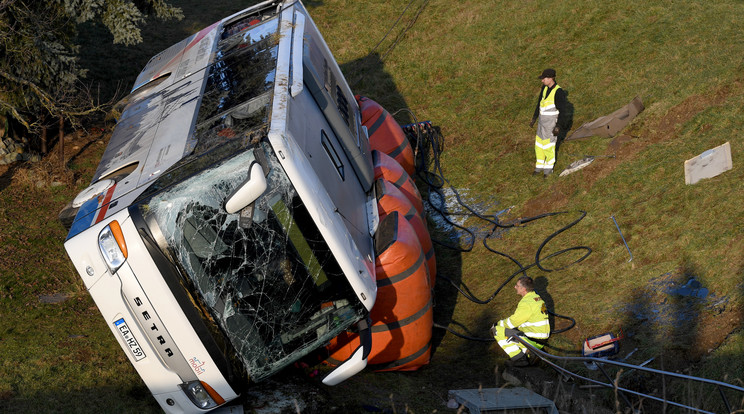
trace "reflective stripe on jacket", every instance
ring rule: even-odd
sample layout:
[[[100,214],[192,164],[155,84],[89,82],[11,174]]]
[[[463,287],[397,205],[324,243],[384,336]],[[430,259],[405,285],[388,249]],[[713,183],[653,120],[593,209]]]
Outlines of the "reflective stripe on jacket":
[[[517,329],[525,333],[527,337],[535,339],[547,339],[549,336],[550,328],[547,311],[544,302],[540,296],[533,291],[526,294],[520,301],[513,315],[512,315],[504,321],[504,326],[511,329]]]
[[[559,112],[555,104],[555,97],[557,89],[558,90],[562,88],[556,84],[548,94],[547,92],[548,88],[543,88],[542,94],[542,98],[539,103],[540,113],[542,115],[558,115]]]

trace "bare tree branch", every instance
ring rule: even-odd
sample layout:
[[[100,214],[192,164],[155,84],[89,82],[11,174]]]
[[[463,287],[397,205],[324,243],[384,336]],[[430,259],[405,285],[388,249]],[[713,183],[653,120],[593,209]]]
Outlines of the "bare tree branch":
[[[0,3],[0,12],[2,12],[11,5],[17,1],[18,0],[1,0]]]
[[[5,109],[10,112],[12,116],[15,120],[19,122],[28,130],[32,129],[32,126],[28,122],[24,116],[17,112],[16,108],[12,105],[5,101],[0,98],[0,107]]]
[[[23,85],[28,86],[40,100],[43,106],[53,115],[57,115],[59,111],[57,107],[51,97],[38,86],[36,84],[25,79],[19,78],[7,72],[0,70],[0,75],[10,81]]]

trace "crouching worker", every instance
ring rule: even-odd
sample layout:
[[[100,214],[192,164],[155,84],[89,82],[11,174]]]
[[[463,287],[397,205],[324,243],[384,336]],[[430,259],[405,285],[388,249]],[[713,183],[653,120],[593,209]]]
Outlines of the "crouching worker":
[[[513,315],[500,321],[491,328],[491,332],[498,344],[507,354],[510,358],[507,362],[508,366],[521,367],[530,365],[530,361],[526,355],[528,349],[516,339],[510,339],[510,336],[519,335],[538,348],[542,348],[542,344],[534,341],[545,341],[550,335],[550,326],[546,306],[543,300],[534,290],[534,280],[527,276],[521,276],[515,286],[516,292],[522,297]]]

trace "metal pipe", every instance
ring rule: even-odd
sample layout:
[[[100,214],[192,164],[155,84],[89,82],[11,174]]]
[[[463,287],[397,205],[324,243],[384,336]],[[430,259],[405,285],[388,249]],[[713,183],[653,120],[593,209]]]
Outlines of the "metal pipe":
[[[597,364],[599,369],[607,379],[613,386],[612,388],[615,390],[616,394],[620,396],[633,413],[637,412],[633,409],[633,405],[631,402],[626,396],[622,389],[619,385],[619,376],[615,382],[611,377],[606,371],[602,364]]]
[[[726,407],[728,412],[732,412],[732,409],[725,394],[724,395],[723,389],[719,386],[717,387],[720,395]]]
[[[619,233],[620,234],[623,241],[627,250],[628,250],[630,257],[631,258],[627,261],[629,262],[633,260],[633,256],[625,239],[613,214],[609,217],[613,220]]]

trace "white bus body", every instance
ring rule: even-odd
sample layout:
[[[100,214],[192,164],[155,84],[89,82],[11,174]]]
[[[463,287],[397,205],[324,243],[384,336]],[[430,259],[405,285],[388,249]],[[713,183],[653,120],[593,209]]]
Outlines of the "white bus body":
[[[66,251],[117,340],[159,404],[166,412],[205,412],[235,399],[247,382],[262,380],[324,345],[339,333],[356,325],[363,332],[376,297],[373,236],[377,223],[373,170],[368,140],[354,96],[313,21],[299,1],[267,1],[222,20],[153,57],[140,74],[131,94],[125,99],[118,123],[91,183],[71,204],[77,211],[65,244]],[[369,348],[369,339],[361,349],[323,381],[333,385],[364,368]]]

